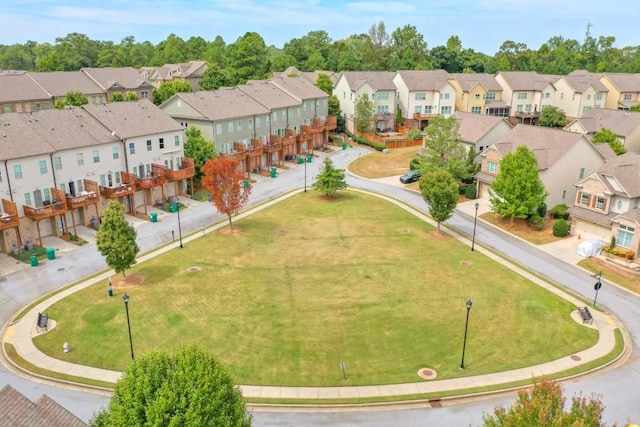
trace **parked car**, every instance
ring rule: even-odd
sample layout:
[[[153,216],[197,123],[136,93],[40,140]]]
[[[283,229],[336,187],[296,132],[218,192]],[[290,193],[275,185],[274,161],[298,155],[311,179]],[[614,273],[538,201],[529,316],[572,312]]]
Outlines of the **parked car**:
[[[421,171],[416,169],[415,170],[411,170],[400,176],[400,182],[404,184],[408,184],[417,181],[421,178]]]

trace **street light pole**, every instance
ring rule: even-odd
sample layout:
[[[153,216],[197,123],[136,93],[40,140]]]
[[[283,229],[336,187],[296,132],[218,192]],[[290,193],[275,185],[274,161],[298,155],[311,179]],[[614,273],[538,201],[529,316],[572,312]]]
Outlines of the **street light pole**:
[[[129,297],[125,292],[122,297],[123,301],[125,305],[127,320],[129,339],[130,343],[131,357],[133,361],[134,359],[134,352],[133,348],[131,331],[129,313],[128,307]]]
[[[177,213],[178,220],[179,236],[180,248],[183,248],[183,245],[181,231],[180,211],[179,198],[176,196],[175,200]]]
[[[474,251],[475,243],[475,239],[476,229],[478,210],[479,206],[479,202],[476,202],[475,205],[475,213],[473,231],[472,242],[471,251]]]
[[[602,271],[601,269],[600,273],[592,276],[597,278],[597,281],[594,286],[595,294],[594,300],[593,302],[593,306],[596,307],[596,303],[598,295],[598,291],[601,289],[602,285],[601,279],[602,275]]]
[[[461,369],[465,369],[464,362],[465,353],[467,336],[469,317],[469,313],[472,306],[472,302],[473,301],[469,300],[466,303],[467,312],[466,315],[466,319],[464,336],[463,345],[462,358],[460,366]]]

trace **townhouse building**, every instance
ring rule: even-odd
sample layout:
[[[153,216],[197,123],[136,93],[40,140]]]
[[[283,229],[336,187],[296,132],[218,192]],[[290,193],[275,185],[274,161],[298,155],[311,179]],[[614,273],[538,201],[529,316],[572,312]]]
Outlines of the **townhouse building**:
[[[448,73],[443,70],[404,70],[397,71],[393,79],[398,92],[397,101],[403,113],[404,120],[416,128],[422,129],[427,126],[430,118],[441,114],[447,117],[453,113],[455,109],[456,88],[448,80]]]
[[[604,129],[607,129],[615,133],[618,140],[628,151],[640,152],[640,112],[627,111],[612,109],[596,108],[590,110],[581,117],[573,120],[564,127],[565,130],[584,134],[588,139],[593,140],[594,135]]]
[[[554,105],[555,95],[556,90],[552,83],[560,76],[547,75],[539,74],[535,72],[500,72],[494,77],[503,90],[502,98],[507,104],[511,106],[511,118],[514,123],[521,123],[534,125],[538,124],[540,112],[546,106]]]
[[[556,90],[554,106],[564,111],[568,120],[571,120],[583,116],[594,108],[601,108],[606,104],[608,89],[597,79],[593,79],[580,75],[570,75],[566,76],[560,76],[553,84]]]
[[[68,71],[66,72],[32,72],[28,74],[42,89],[46,91],[52,101],[50,105],[55,106],[57,101],[65,101],[67,93],[72,92],[80,92],[86,97],[89,103],[97,104],[106,102],[106,98],[105,91],[83,72],[79,71]]]
[[[101,88],[105,95],[106,101],[111,101],[114,93],[120,93],[125,96],[130,93],[135,93],[140,100],[153,99],[152,94],[154,87],[139,71],[132,67],[108,67],[104,68],[84,67],[80,71],[86,75],[96,84]]]
[[[166,64],[161,67],[143,67],[139,69],[142,79],[152,84],[154,88],[158,88],[165,82],[176,80],[184,81],[190,84],[194,91],[200,90],[199,83],[208,67],[207,61],[193,61],[184,63],[174,64]]]
[[[27,112],[38,111],[44,109],[50,109],[54,106],[53,101],[48,93],[30,77],[27,72],[21,71],[7,72],[0,72],[0,114],[6,113]]]
[[[453,85],[456,91],[455,111],[467,112],[503,117],[509,117],[510,106],[502,100],[502,88],[498,83],[493,74],[481,73],[451,73],[449,76],[449,82]]]
[[[636,73],[603,73],[600,78],[601,83],[608,89],[609,93],[605,107],[609,109],[617,109],[628,110],[633,106],[640,104],[640,74]]]
[[[454,116],[459,124],[459,134],[463,145],[468,152],[472,147],[476,153],[481,153],[489,147],[499,142],[513,127],[505,117],[490,115],[483,115],[475,113],[456,111]]]

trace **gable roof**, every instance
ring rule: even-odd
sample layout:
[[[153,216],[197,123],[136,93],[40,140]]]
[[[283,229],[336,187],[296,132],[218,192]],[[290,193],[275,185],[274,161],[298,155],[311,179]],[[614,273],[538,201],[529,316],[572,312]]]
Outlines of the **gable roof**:
[[[485,115],[459,111],[455,111],[454,116],[460,125],[459,129],[459,133],[462,141],[470,143],[476,143],[490,131],[504,121],[510,128],[512,126],[504,117]]]
[[[569,75],[558,78],[559,79],[564,78],[567,83],[573,88],[576,93],[584,93],[591,86],[597,92],[608,92],[608,90],[604,84],[602,84],[600,80],[596,78],[591,78],[590,76],[580,75]]]
[[[113,67],[99,68],[85,67],[80,70],[88,76],[105,91],[108,91],[113,88],[121,88],[133,90],[145,87],[153,87],[144,79],[144,75],[140,74],[140,72],[132,67]]]
[[[610,109],[595,108],[590,110],[580,118],[575,119],[586,131],[589,134],[593,134],[605,128],[610,129],[618,135],[624,137],[628,136],[640,127],[640,112],[627,111]]]
[[[369,84],[370,87],[376,91],[396,91],[396,87],[393,78],[396,73],[383,71],[344,71],[340,76],[345,78],[349,86],[352,90],[356,90],[360,88],[365,84]]]
[[[499,72],[498,74],[502,76],[511,89],[515,91],[541,91],[558,79],[560,76],[554,75],[539,74],[533,71],[514,71],[510,72]]]
[[[640,92],[640,74],[636,73],[603,73],[604,76],[621,92]]]
[[[635,198],[640,197],[640,153],[628,152],[607,161],[597,172],[602,178],[602,182],[607,182],[612,192],[619,194],[623,194],[631,198]]]
[[[29,399],[10,385],[7,385],[0,390],[0,414],[3,414],[3,423],[16,427],[53,426],[78,427],[85,427],[88,425],[82,421],[70,412],[46,395],[34,402]]]
[[[401,77],[409,91],[419,91],[423,90],[438,91],[448,83],[448,73],[444,70],[398,70],[396,75]]]
[[[186,103],[198,111],[205,117],[212,121],[226,120],[235,118],[270,114],[269,109],[247,94],[238,88],[232,88],[222,87],[215,91],[204,91],[177,93],[164,103],[165,104],[179,99]]]
[[[27,101],[51,99],[51,95],[48,93],[41,87],[26,73],[0,73],[0,103],[8,102]]]
[[[479,84],[483,86],[488,91],[502,91],[502,88],[495,79],[494,74],[482,73],[450,73],[449,78],[456,80],[465,93],[470,91]]]
[[[58,71],[56,72],[37,72],[29,73],[29,76],[52,97],[65,97],[68,92],[73,92],[78,91],[86,95],[105,93],[103,89],[84,73],[80,71]]]
[[[268,80],[270,84],[272,84],[284,91],[294,98],[301,102],[309,99],[328,98],[329,95],[317,87],[306,79],[297,77],[282,77],[278,78],[273,78]]]
[[[4,114],[0,114],[0,161],[16,159],[53,153],[55,150],[46,139],[41,136],[31,124],[29,120],[34,120],[32,113],[8,113]]]
[[[141,100],[137,101],[129,101],[110,103],[99,105],[85,105],[81,108],[101,123],[110,131],[115,132],[118,138],[129,138],[169,132],[181,131],[182,127],[173,119],[148,100]]]
[[[592,145],[582,134],[561,130],[529,125],[518,124],[505,135],[500,142],[494,145],[503,157],[510,152],[514,151],[519,145],[525,145],[535,154],[537,161],[539,170],[547,170],[573,146],[580,141],[583,140]]]
[[[266,81],[252,81],[246,84],[238,86],[238,89],[250,96],[264,106],[270,109],[278,109],[282,108],[295,107],[301,105],[298,101],[276,86],[270,84]]]

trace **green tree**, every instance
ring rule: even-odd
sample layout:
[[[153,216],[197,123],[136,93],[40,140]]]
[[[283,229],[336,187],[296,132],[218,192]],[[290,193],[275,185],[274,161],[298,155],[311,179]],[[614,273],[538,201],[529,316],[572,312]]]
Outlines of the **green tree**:
[[[136,241],[137,235],[136,231],[125,219],[123,205],[115,201],[111,201],[103,213],[102,223],[97,233],[96,242],[98,251],[105,257],[106,263],[118,273],[122,272],[125,277],[125,271],[135,264],[135,259],[139,252],[139,248]]]
[[[230,85],[244,84],[249,80],[256,79],[258,80],[266,78],[270,68],[268,57],[268,50],[263,39],[258,33],[252,32],[247,32],[234,43],[228,46],[226,53],[227,68],[227,75],[231,77]]]
[[[617,137],[616,133],[611,130],[606,128],[602,128],[602,129],[594,134],[592,141],[595,144],[602,143],[608,143],[617,156],[626,153],[626,149]]]
[[[452,174],[457,180],[466,180],[471,173],[467,163],[467,154],[462,145],[459,133],[459,123],[453,115],[446,117],[439,115],[430,120],[429,126],[425,129],[426,135],[426,142],[421,159],[421,169],[426,170],[445,170]]]
[[[514,152],[509,153],[501,160],[498,174],[489,189],[490,201],[493,211],[505,218],[510,216],[511,222],[515,218],[526,218],[535,213],[539,207],[543,205],[548,194],[539,176],[537,160],[533,152],[525,145],[519,145]]]
[[[338,191],[346,189],[348,186],[345,179],[345,171],[342,169],[337,169],[335,168],[331,159],[327,157],[324,160],[324,165],[312,186],[313,189],[328,196],[334,195]]]
[[[427,45],[422,34],[418,32],[416,27],[408,24],[401,28],[398,28],[391,33],[391,43],[389,47],[390,53],[390,58],[389,69],[394,70],[428,69],[432,68],[429,59],[427,49]]]
[[[122,93],[120,92],[113,92],[111,95],[110,103],[111,102],[123,102],[125,99]]]
[[[187,127],[185,134],[187,138],[184,147],[184,156],[194,159],[195,172],[194,181],[200,183],[204,174],[202,168],[207,161],[216,157],[216,152],[214,143],[203,137],[199,128],[194,126]]]
[[[432,217],[437,223],[437,228],[440,232],[440,223],[450,218],[457,204],[458,198],[458,185],[456,180],[448,171],[439,170],[437,171],[429,172],[422,176],[419,182],[419,185],[423,198],[429,207],[429,212]]]
[[[345,121],[340,108],[340,104],[338,98],[332,95],[330,95],[328,99],[328,115],[337,117],[337,123],[336,132],[341,133],[339,132],[344,132],[345,128]]]
[[[187,49],[185,41],[181,37],[171,34],[166,39],[158,44],[154,50],[154,53],[150,64],[145,64],[148,66],[161,66],[168,63],[181,63],[187,61]]]
[[[541,126],[548,127],[561,127],[565,126],[567,122],[567,118],[565,112],[561,109],[557,107],[553,106],[546,106],[542,111],[539,118]]]
[[[371,133],[373,130],[373,125],[375,113],[375,107],[372,99],[366,94],[364,94],[357,98],[355,106],[355,114],[353,119],[355,127],[355,133]]]
[[[139,99],[137,93],[133,92],[128,92],[125,98],[126,101],[138,101]]]
[[[232,86],[232,79],[226,69],[222,69],[218,64],[212,64],[208,66],[198,84],[201,90],[216,90],[221,87],[228,86]]]
[[[634,105],[630,107],[630,111],[635,112],[640,112],[640,104],[635,104],[637,105]]]
[[[533,387],[528,390],[519,391],[517,401],[508,408],[502,406],[495,408],[493,415],[483,414],[484,427],[509,427],[513,426],[532,427],[542,426],[563,427],[599,427],[604,425],[601,420],[605,408],[599,396],[593,396],[588,399],[582,396],[573,397],[568,412],[565,408],[565,400],[562,388],[559,384],[545,379],[539,382],[534,381]]]
[[[212,354],[197,345],[181,345],[172,355],[162,350],[156,350],[146,354],[131,363],[124,374],[117,382],[109,405],[94,417],[90,424],[95,427],[144,426],[251,426],[252,416],[247,411],[241,391],[235,386],[226,368],[217,361]]]
[[[53,108],[60,109],[64,108],[68,106],[80,106],[88,104],[88,100],[82,92],[78,91],[70,91],[66,93],[65,99],[57,99]]]
[[[323,73],[319,73],[315,86],[322,90],[329,95],[332,95],[332,88],[333,84],[329,76]]]
[[[180,80],[171,80],[162,83],[159,88],[155,89],[153,93],[153,101],[155,105],[159,105],[166,101],[172,96],[177,93],[192,92],[193,90],[192,86],[188,82]]]

